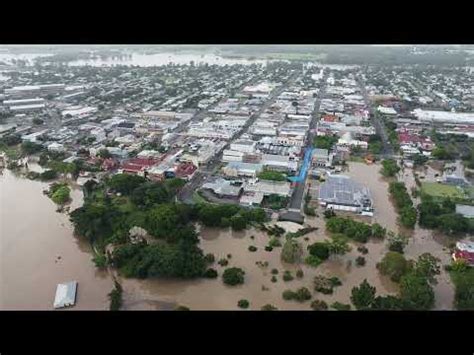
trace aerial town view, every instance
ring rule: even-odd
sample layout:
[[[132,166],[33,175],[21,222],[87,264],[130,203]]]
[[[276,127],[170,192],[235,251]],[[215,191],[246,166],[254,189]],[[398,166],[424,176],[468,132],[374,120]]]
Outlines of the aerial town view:
[[[392,310],[474,310],[474,46],[442,45],[1,45],[0,58],[0,310],[303,310],[307,311]]]

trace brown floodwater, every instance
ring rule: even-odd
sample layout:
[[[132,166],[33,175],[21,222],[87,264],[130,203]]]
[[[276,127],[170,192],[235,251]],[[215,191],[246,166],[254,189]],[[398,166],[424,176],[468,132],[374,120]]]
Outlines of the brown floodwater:
[[[314,299],[322,299],[329,303],[336,301],[350,303],[350,293],[353,287],[360,284],[365,278],[376,287],[379,294],[393,294],[397,292],[396,284],[373,271],[384,247],[382,242],[370,242],[366,244],[369,250],[366,267],[355,267],[355,259],[359,254],[354,246],[351,252],[343,256],[332,257],[317,268],[313,268],[303,264],[295,265],[285,263],[280,260],[280,248],[274,248],[271,253],[264,250],[270,238],[267,234],[255,229],[250,229],[242,232],[202,227],[200,231],[201,237],[201,246],[206,253],[213,253],[217,260],[231,254],[229,265],[245,269],[245,284],[237,286],[225,286],[220,277],[224,269],[216,263],[213,267],[219,271],[219,278],[212,280],[203,279],[191,281],[173,280],[121,280],[124,289],[149,301],[175,303],[199,310],[238,310],[237,303],[240,299],[250,300],[250,309],[258,309],[265,304],[269,303],[283,310],[309,310],[309,302],[301,303],[283,300],[282,295],[284,290],[306,287],[312,291]],[[324,295],[313,292],[313,278],[322,274],[328,276],[337,276],[344,282],[342,286],[336,288],[333,295]],[[304,247],[307,256],[306,247],[313,242],[326,239],[322,218],[314,218],[307,224],[320,227],[320,229],[307,235],[307,242],[302,236],[298,239]],[[299,267],[304,271],[304,278],[286,282],[282,278],[284,270],[291,270],[294,276]],[[274,268],[278,269],[277,282],[271,283],[272,272]],[[268,262],[267,268],[255,265],[257,261]],[[255,252],[247,251],[251,244],[259,249]]]
[[[445,265],[450,264],[451,260],[449,245],[455,242],[455,240],[439,232],[422,228],[417,224],[412,232],[404,234],[409,236],[409,242],[405,250],[407,258],[415,259],[420,255],[427,252],[440,259],[441,265]],[[454,288],[449,275],[441,266],[441,273],[437,277],[437,284],[433,286],[435,293],[436,300],[435,308],[441,310],[452,309],[454,298]],[[415,172],[426,177],[424,181],[436,182],[435,174],[440,172],[428,166],[421,170],[405,169],[399,176],[399,180],[404,182],[410,194],[412,188],[417,188],[414,176]],[[420,203],[420,197],[412,198],[416,206]]]
[[[181,280],[171,279],[136,280],[118,277],[124,289],[123,310],[169,310],[181,304],[195,310],[236,310],[239,299],[250,300],[250,308],[255,310],[269,303],[283,310],[309,310],[310,301],[302,303],[282,300],[282,292],[287,289],[293,290],[304,286],[311,290],[314,299],[324,300],[329,304],[335,301],[350,303],[351,290],[365,279],[375,286],[379,295],[394,294],[398,293],[398,285],[378,273],[376,265],[387,251],[386,241],[370,241],[364,245],[370,250],[366,256],[366,265],[362,267],[355,266],[355,258],[360,255],[356,243],[351,243],[353,250],[342,256],[333,256],[315,269],[302,263],[298,265],[286,264],[280,260],[281,248],[274,248],[271,253],[264,250],[270,238],[267,234],[252,228],[242,232],[198,226],[201,237],[200,247],[207,253],[214,253],[217,260],[231,254],[229,265],[245,269],[245,284],[237,286],[225,286],[221,278],[224,268],[215,263],[213,267],[219,272],[218,279]],[[41,192],[49,185],[17,177],[6,169],[0,179],[1,211],[1,260],[2,264],[0,309],[51,309],[57,283],[72,280],[79,281],[77,305],[72,309],[108,309],[107,293],[112,289],[112,277],[106,272],[98,272],[91,261],[92,255],[89,245],[73,236],[72,227],[66,214],[57,213],[55,204]],[[374,200],[375,212],[374,217],[357,217],[367,222],[377,222],[389,229],[398,232],[397,215],[388,195],[388,182],[379,176],[380,166],[350,163],[346,174],[369,186]],[[417,227],[410,235],[410,241],[406,249],[406,256],[413,259],[424,252],[429,252],[441,259],[444,264],[449,262],[449,251],[444,247],[445,237]],[[436,299],[436,309],[452,309],[453,287],[443,270],[435,287]],[[298,239],[307,254],[306,247],[313,242],[327,239],[322,212],[319,208],[320,217],[307,218],[306,223],[319,229]],[[320,274],[339,277],[343,284],[335,289],[333,295],[324,295],[313,291],[313,278]],[[304,272],[304,278],[286,282],[282,278],[284,270],[292,270],[293,276],[300,267]],[[73,189],[71,210],[82,204],[82,193],[77,189]],[[277,282],[271,283],[272,268],[278,269]],[[256,265],[257,261],[268,262],[268,268]],[[250,244],[259,248],[256,252],[247,251]],[[58,254],[63,258],[56,261]]]
[[[418,223],[413,230],[408,230],[397,225],[397,213],[390,199],[388,191],[388,182],[378,173],[381,168],[380,164],[368,165],[361,163],[356,163],[350,162],[347,174],[356,180],[369,186],[374,202],[375,211],[373,219],[386,228],[405,235],[409,237],[408,244],[405,249],[405,256],[409,259],[415,259],[420,255],[427,252],[440,259],[441,266],[449,264],[451,259],[448,245],[453,241],[448,237],[439,232],[420,228]],[[433,286],[435,294],[435,308],[440,310],[453,308],[454,290],[451,280],[442,266],[441,272],[437,277],[437,284]],[[398,180],[404,182],[410,195],[411,195],[411,188],[416,186],[413,169],[409,168],[405,168],[398,174]],[[439,172],[430,167],[428,167],[418,172],[419,175],[426,175],[425,181],[435,181],[435,174]],[[416,206],[419,202],[419,198],[413,199]],[[382,255],[386,252],[386,247]]]
[[[42,191],[48,188],[48,184],[22,178],[5,169],[0,177],[0,242],[1,252],[0,309],[17,310],[48,310],[52,308],[57,283],[78,280],[77,304],[73,309],[106,309],[108,305],[107,294],[112,289],[112,281],[106,272],[98,271],[91,261],[92,255],[89,245],[74,237],[71,225],[67,214],[56,212],[56,206]],[[74,188],[71,192],[71,210],[82,204],[82,192]]]

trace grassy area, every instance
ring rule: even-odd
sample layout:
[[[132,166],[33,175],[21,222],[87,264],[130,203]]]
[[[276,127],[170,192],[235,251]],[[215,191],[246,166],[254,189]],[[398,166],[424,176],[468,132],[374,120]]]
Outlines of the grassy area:
[[[258,178],[263,179],[261,180],[280,181],[285,181],[286,179],[286,175],[283,173],[275,171],[270,171],[266,170],[268,171],[264,171],[259,174],[258,173]]]
[[[458,188],[454,186],[438,183],[424,182],[421,187],[422,193],[435,197],[450,198],[455,199],[459,199],[461,200],[466,198],[465,194]]]

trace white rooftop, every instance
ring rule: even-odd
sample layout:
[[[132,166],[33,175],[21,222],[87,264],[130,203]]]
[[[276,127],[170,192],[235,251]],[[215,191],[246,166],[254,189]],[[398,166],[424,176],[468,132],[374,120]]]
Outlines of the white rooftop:
[[[57,287],[54,302],[54,308],[61,308],[75,305],[77,286],[77,281],[72,281],[62,284],[58,284]]]

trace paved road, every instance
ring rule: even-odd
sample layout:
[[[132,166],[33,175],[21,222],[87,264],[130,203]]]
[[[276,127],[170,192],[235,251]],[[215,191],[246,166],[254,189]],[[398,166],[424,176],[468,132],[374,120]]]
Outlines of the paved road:
[[[371,115],[371,120],[375,128],[376,132],[382,139],[383,149],[382,154],[385,158],[390,157],[394,154],[394,150],[388,138],[385,127],[384,123],[376,113],[368,97],[365,85],[361,77],[358,77],[358,82],[365,102],[368,108]]]
[[[314,139],[315,135],[314,130],[319,119],[319,112],[321,100],[325,93],[326,83],[326,74],[322,79],[323,86],[321,88],[316,101],[315,106],[310,124],[310,127],[306,142],[306,144],[304,148],[308,148],[312,147],[312,143]],[[301,211],[304,195],[306,183],[306,178],[305,181],[300,183],[297,183],[292,194],[289,205],[289,209],[294,211],[298,210]]]

